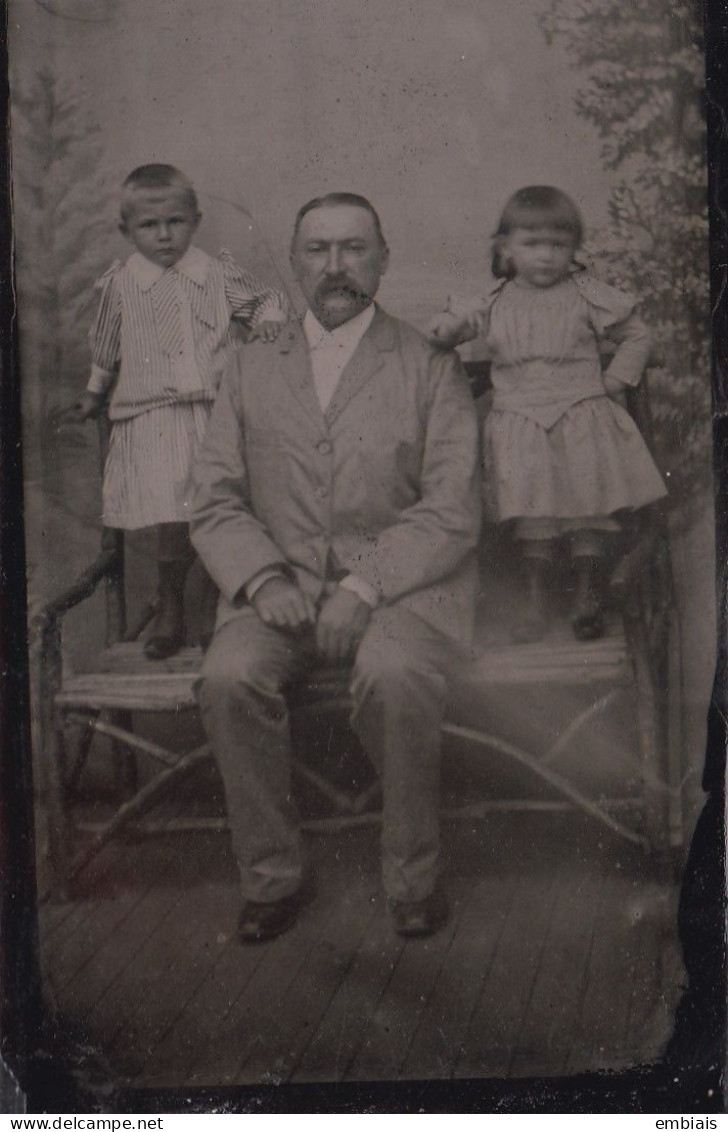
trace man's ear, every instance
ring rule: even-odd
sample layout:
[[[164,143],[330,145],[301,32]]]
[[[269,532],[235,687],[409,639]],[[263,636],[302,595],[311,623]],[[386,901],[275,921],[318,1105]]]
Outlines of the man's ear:
[[[385,274],[388,268],[390,255],[389,249],[387,245],[385,244],[382,251],[381,265],[381,269],[380,274]]]
[[[128,229],[124,221],[120,221],[118,225],[118,230],[126,239],[130,239]]]
[[[202,218],[202,214],[198,211],[193,218],[192,231],[195,232],[199,226],[200,222]]]

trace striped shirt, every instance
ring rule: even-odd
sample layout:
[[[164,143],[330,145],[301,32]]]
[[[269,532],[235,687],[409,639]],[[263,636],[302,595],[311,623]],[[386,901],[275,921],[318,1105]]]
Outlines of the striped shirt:
[[[252,329],[263,319],[286,322],[288,306],[280,293],[265,286],[235,263],[227,251],[214,258],[192,245],[178,263],[165,270],[136,252],[122,265],[115,263],[96,284],[101,299],[90,337],[93,368],[87,389],[97,393],[110,393],[110,419],[126,419],[156,407],[196,401],[213,401],[226,364],[239,342],[234,323]]]

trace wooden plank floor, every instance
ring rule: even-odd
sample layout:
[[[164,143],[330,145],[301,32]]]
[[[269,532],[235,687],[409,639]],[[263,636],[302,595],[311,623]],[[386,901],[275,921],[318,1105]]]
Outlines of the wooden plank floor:
[[[307,838],[307,849],[317,877],[317,894],[294,930],[268,945],[243,948],[233,938],[239,899],[227,835],[183,835],[110,846],[89,870],[76,903],[41,909],[42,948],[46,994],[57,1013],[59,1027],[103,1064],[114,1083],[172,1087],[270,1082],[552,1075],[639,1064],[655,1059],[667,1038],[681,978],[674,927],[676,893],[655,880],[642,854],[576,814],[496,814],[478,822],[444,823],[445,873],[453,913],[445,930],[428,940],[404,942],[392,932],[379,886],[376,827]]]

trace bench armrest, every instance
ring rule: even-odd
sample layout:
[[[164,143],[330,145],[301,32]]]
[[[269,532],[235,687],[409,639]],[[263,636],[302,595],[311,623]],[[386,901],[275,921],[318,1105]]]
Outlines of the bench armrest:
[[[42,632],[52,627],[65,613],[91,596],[101,581],[112,574],[118,568],[119,554],[117,547],[110,547],[102,550],[95,560],[82,573],[75,581],[43,607],[34,619],[35,628]]]

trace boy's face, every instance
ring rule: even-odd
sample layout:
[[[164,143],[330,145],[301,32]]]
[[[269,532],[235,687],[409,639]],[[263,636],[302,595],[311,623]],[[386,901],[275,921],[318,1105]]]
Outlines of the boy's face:
[[[120,225],[121,231],[141,255],[161,267],[166,269],[177,263],[186,252],[199,223],[200,217],[192,208],[184,192],[172,188],[137,193],[124,221]]]

